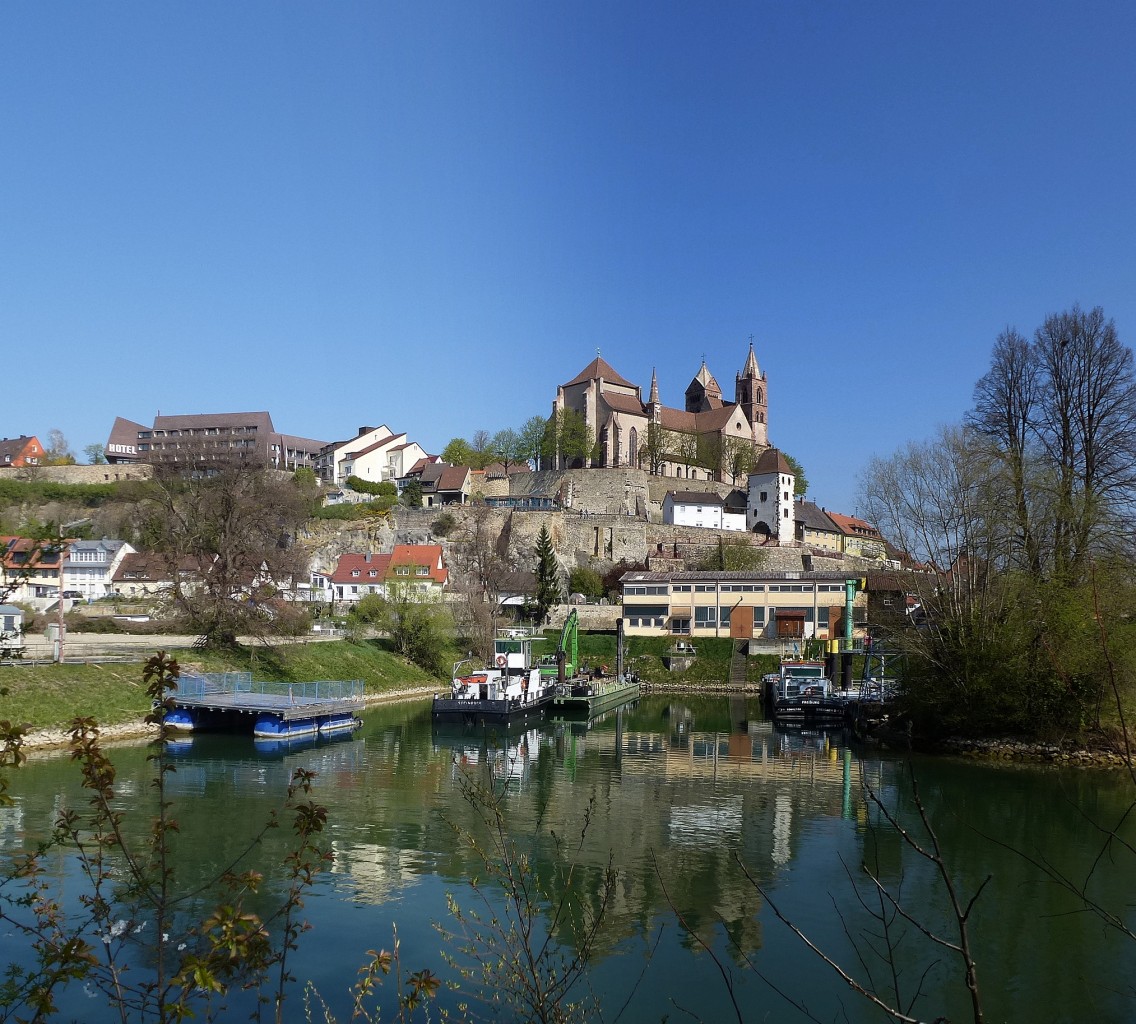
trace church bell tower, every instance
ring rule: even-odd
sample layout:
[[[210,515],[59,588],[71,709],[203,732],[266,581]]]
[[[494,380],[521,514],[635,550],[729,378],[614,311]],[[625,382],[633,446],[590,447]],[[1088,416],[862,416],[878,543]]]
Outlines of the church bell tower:
[[[767,402],[768,398],[766,378],[759,369],[755,355],[751,336],[749,352],[742,371],[737,374],[736,383],[735,401],[743,410],[751,426],[754,444],[763,447],[768,446]]]

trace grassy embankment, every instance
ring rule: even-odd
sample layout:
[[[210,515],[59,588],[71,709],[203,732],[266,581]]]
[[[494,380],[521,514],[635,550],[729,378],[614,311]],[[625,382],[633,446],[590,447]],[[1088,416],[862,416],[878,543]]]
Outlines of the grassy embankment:
[[[107,726],[141,720],[149,709],[141,673],[145,657],[136,662],[100,665],[60,665],[0,667],[0,686],[8,692],[0,698],[0,718],[27,725],[33,730],[65,728],[75,717],[90,717]],[[372,640],[353,645],[344,641],[265,648],[247,648],[224,654],[187,650],[167,652],[177,659],[183,672],[251,671],[254,679],[273,681],[308,681],[320,679],[363,679],[368,696],[377,696],[410,688],[441,687],[440,681],[383,648],[381,642]]]
[[[75,717],[90,717],[107,726],[140,720],[149,711],[142,676],[143,656],[135,664],[17,666],[0,668],[0,684],[8,693],[0,698],[0,718],[28,725],[33,730],[65,728]],[[222,654],[189,650],[171,651],[184,672],[252,671],[254,679],[274,681],[308,681],[318,679],[363,679],[369,697],[411,688],[440,688],[444,683],[384,648],[381,641],[370,640],[356,645],[344,641],[263,648],[246,648]],[[635,638],[627,640],[627,662],[647,681],[692,687],[725,683],[728,678],[732,645],[729,639],[700,639],[697,643],[698,657],[688,670],[670,673],[661,660],[673,648],[673,638]],[[579,638],[581,664],[615,666],[615,635],[610,633],[581,634]],[[747,676],[752,683],[777,666],[775,655],[750,657]],[[560,634],[549,632],[544,651],[554,651]]]

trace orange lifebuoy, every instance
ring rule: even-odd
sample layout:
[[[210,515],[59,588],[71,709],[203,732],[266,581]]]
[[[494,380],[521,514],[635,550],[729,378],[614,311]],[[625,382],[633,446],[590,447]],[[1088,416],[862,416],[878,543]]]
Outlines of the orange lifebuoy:
[[[506,665],[507,659],[504,654],[499,654],[496,658],[496,663],[499,667],[503,667]]]

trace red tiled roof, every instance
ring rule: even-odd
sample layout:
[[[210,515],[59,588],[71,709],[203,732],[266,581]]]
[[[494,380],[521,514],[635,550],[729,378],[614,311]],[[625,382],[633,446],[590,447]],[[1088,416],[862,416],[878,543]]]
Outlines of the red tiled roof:
[[[391,434],[385,435],[362,449],[347,453],[347,459],[353,459],[360,457],[388,444],[397,437],[406,437],[405,433],[397,435]]]
[[[880,538],[878,530],[863,520],[854,517],[832,512],[826,512],[827,516],[832,520],[841,531],[847,535]]]
[[[604,360],[598,356],[571,380],[562,386],[567,387],[599,378],[611,383],[628,387],[637,387],[625,379]]]
[[[134,581],[141,582],[171,582],[173,574],[170,563],[163,557],[152,553],[142,552],[132,552],[124,557],[113,577],[115,583]],[[209,571],[210,563],[208,559],[198,559],[191,556],[187,556],[178,560],[176,567],[178,574],[194,573],[204,575]]]
[[[386,553],[366,554],[345,553],[340,555],[337,565],[329,577],[333,583],[361,582],[370,579],[381,580],[386,577],[391,561],[391,555]],[[358,572],[357,577],[351,574]]]
[[[35,436],[26,436],[22,435],[18,438],[10,439],[6,438],[0,441],[0,466],[17,467],[24,465],[24,459],[28,457],[39,460],[44,454],[43,447]]]
[[[428,579],[442,586],[448,582],[448,571],[444,564],[442,545],[396,545],[391,553],[346,553],[340,555],[336,568],[328,576],[331,582],[340,584],[349,583],[361,584],[386,580],[396,576],[396,568],[400,566],[413,568],[424,567],[428,569],[428,574],[409,573],[409,578]]]
[[[764,474],[770,473],[795,475],[795,472],[781,451],[775,448],[768,448],[759,456],[754,468],[753,473]]]
[[[459,491],[465,488],[471,475],[468,467],[456,466],[445,466],[437,479],[435,491]]]
[[[59,567],[59,548],[56,544],[10,535],[0,537],[0,565],[9,570],[22,571],[37,565],[48,567]],[[63,544],[72,543],[68,538]]]
[[[646,409],[637,397],[615,393],[604,393],[602,397],[604,402],[614,411],[640,416],[646,416]]]
[[[448,570],[445,566],[442,545],[396,545],[390,557],[390,566],[392,573],[398,566],[408,566],[413,568],[426,567],[429,571],[428,578],[444,587],[448,579]]]

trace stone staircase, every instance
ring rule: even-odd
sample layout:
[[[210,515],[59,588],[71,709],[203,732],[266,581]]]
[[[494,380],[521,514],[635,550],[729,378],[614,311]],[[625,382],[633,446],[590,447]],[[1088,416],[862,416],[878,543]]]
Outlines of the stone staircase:
[[[734,641],[734,647],[730,663],[729,680],[730,685],[740,687],[745,685],[747,677],[748,653],[748,642],[744,640]]]

